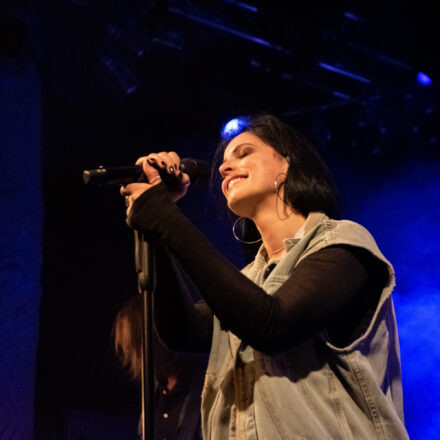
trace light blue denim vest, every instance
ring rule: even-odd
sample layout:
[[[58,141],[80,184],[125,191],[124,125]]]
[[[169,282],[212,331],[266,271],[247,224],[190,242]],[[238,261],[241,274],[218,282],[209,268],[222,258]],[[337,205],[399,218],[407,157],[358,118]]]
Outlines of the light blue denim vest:
[[[248,440],[327,439],[391,439],[408,439],[404,424],[398,335],[391,293],[395,284],[394,270],[379,250],[373,238],[365,228],[351,221],[335,221],[320,213],[310,213],[305,224],[305,232],[302,238],[285,240],[287,251],[267,277],[268,263],[262,248],[253,262],[242,272],[271,295],[286,281],[295,266],[305,257],[327,246],[342,244],[364,248],[388,266],[389,281],[382,291],[378,305],[363,335],[346,347],[334,346],[324,331],[284,352],[268,355],[246,346],[233,334],[221,329],[219,321],[215,318],[212,348],[202,396],[202,424],[203,438],[207,440],[244,439]]]

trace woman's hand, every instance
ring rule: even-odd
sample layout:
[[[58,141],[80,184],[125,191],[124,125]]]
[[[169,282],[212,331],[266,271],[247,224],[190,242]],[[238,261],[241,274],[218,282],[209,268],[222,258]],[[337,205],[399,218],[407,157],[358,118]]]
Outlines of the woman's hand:
[[[142,165],[144,174],[149,182],[147,183],[142,182],[136,183],[131,183],[121,187],[120,192],[125,198],[127,208],[126,213],[128,214],[134,202],[141,194],[155,185],[159,184],[162,180],[159,174],[159,170],[175,176],[175,184],[171,185],[168,189],[171,199],[175,202],[185,195],[190,184],[190,180],[188,175],[180,170],[180,157],[174,152],[162,152],[158,153],[154,153],[141,157],[136,161],[136,165]]]

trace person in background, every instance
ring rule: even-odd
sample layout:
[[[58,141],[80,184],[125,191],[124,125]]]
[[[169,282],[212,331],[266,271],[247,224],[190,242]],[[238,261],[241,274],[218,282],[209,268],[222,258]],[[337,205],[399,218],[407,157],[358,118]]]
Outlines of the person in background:
[[[200,399],[206,364],[206,358],[198,356],[172,352],[165,347],[155,334],[154,341],[154,353],[156,388],[155,393],[155,438],[162,440],[201,440],[200,417]],[[130,299],[118,313],[115,319],[113,332],[115,351],[123,366],[128,368],[132,379],[140,381],[141,377],[142,355],[142,296],[138,294]],[[139,435],[142,436],[141,423],[139,423]]]

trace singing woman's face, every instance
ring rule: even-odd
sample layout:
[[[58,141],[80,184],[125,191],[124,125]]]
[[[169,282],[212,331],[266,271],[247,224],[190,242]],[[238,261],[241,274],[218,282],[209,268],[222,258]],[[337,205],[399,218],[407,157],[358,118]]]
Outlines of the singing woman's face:
[[[231,140],[224,152],[224,161],[219,169],[223,179],[222,186],[222,191],[226,198],[229,208],[236,214],[244,217],[255,218],[262,209],[273,209],[276,202],[277,196],[275,181],[279,183],[283,181],[289,165],[287,159],[278,154],[272,147],[250,132],[243,132]]]

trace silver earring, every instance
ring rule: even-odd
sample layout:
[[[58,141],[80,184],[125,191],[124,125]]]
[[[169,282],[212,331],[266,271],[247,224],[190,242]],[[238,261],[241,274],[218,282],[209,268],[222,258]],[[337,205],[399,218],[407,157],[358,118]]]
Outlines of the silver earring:
[[[234,222],[232,227],[232,231],[234,236],[236,240],[242,243],[249,244],[254,244],[259,242],[263,240],[261,238],[257,240],[253,241],[247,241],[240,239],[237,235],[235,231],[236,226],[239,220],[241,220],[245,218],[243,217],[238,217]]]
[[[278,173],[275,179],[274,184],[275,188],[277,191],[278,193],[279,187],[277,180],[278,176],[283,175],[285,175],[287,179],[287,173]]]

